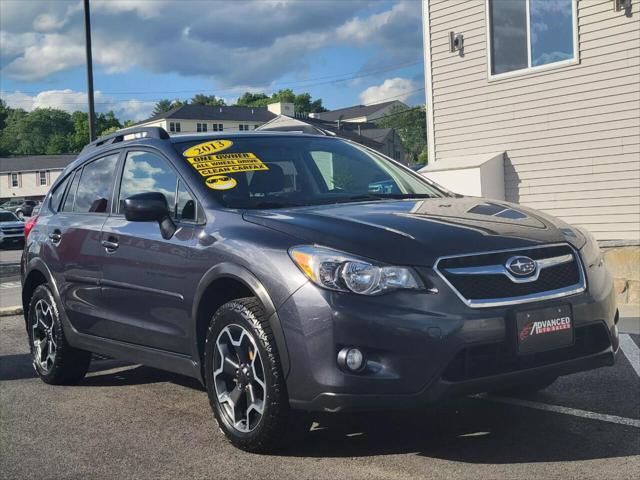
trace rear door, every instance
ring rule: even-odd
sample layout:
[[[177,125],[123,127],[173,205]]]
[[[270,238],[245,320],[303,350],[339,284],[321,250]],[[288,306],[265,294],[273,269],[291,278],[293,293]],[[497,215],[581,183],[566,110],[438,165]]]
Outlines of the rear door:
[[[198,224],[198,208],[194,197],[168,159],[155,150],[131,149],[126,152],[121,179],[112,213],[105,223],[102,230],[103,256],[102,299],[107,315],[100,322],[100,335],[110,338],[179,353],[190,353],[191,346],[189,340],[192,299],[198,277],[197,272],[202,269],[193,250],[198,243],[194,234]],[[163,239],[158,224],[154,222],[130,222],[125,219],[121,207],[122,200],[132,195],[145,192],[162,192],[165,196],[178,229],[170,240]]]
[[[108,214],[113,195],[114,181],[120,152],[112,152],[89,162],[78,168],[52,193],[48,215],[43,215],[38,224],[43,225],[45,237],[41,247],[41,255],[51,270],[58,287],[65,312],[74,328],[83,333],[94,333],[94,325],[103,314],[98,307],[100,294],[99,285],[102,269],[102,254],[100,242],[100,232]]]

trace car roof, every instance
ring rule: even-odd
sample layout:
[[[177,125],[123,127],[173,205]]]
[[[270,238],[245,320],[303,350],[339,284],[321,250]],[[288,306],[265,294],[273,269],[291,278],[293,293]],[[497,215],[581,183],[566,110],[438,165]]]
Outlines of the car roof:
[[[173,143],[180,143],[201,140],[211,138],[211,139],[224,138],[224,139],[235,138],[278,137],[298,138],[302,137],[311,138],[337,138],[335,137],[317,134],[311,134],[299,132],[283,131],[263,131],[257,132],[244,132],[240,133],[234,132],[230,133],[220,132],[184,133],[180,134],[175,134],[170,137],[170,141]]]

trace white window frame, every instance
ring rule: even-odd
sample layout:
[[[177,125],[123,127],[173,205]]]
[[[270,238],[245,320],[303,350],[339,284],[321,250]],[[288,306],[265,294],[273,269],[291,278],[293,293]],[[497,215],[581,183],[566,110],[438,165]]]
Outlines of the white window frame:
[[[19,174],[14,172],[11,172],[10,175],[10,180],[11,188],[20,188],[20,183]],[[15,186],[14,183],[14,176],[15,178]]]
[[[517,70],[496,74],[492,74],[492,59],[491,36],[490,2],[493,0],[485,0],[485,15],[487,46],[487,77],[489,81],[501,80],[502,79],[526,75],[542,71],[580,64],[579,51],[578,19],[577,0],[572,0],[573,34],[573,58],[557,62],[536,66],[530,66]],[[526,26],[528,65],[531,65],[531,43],[530,20],[530,0],[525,0],[526,4]]]
[[[48,185],[47,176],[47,172],[45,171],[39,171],[38,174],[38,178],[39,182],[38,185],[40,186],[44,186]],[[43,182],[44,179],[44,184]],[[43,175],[44,173],[44,177]]]

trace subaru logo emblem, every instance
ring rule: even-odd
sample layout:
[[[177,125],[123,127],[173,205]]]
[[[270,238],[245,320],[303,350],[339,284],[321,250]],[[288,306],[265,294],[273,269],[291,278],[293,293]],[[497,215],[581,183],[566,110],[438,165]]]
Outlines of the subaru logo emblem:
[[[522,277],[532,275],[536,271],[537,267],[537,263],[529,257],[523,256],[510,257],[505,264],[506,269],[511,273],[516,276]]]

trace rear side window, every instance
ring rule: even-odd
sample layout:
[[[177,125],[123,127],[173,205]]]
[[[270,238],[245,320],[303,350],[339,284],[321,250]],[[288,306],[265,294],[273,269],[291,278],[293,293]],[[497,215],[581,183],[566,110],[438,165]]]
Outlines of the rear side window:
[[[107,213],[111,196],[113,178],[114,178],[119,154],[116,153],[105,157],[100,158],[87,164],[83,167],[76,195],[73,211],[78,212]]]
[[[119,212],[123,212],[123,200],[133,195],[148,192],[159,192],[165,195],[172,217],[175,214],[177,175],[173,169],[164,158],[152,153],[143,151],[135,151],[127,153],[121,184],[119,196]]]
[[[80,178],[80,174],[81,170],[79,169],[73,174],[73,178],[61,208],[60,211],[65,212],[72,212],[76,193],[78,185]]]
[[[56,188],[51,195],[50,206],[53,211],[58,212],[60,207],[61,201],[63,197],[72,175],[68,175]]]

